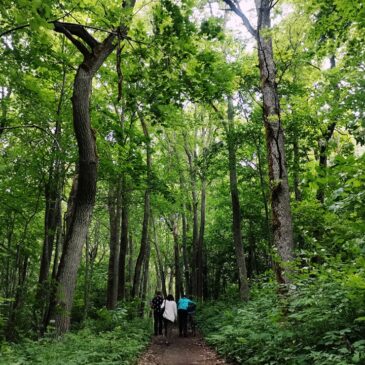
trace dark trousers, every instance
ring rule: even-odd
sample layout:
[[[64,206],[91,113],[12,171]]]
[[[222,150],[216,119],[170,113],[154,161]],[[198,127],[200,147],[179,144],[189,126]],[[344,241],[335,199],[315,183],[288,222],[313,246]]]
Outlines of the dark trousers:
[[[165,333],[166,341],[169,343],[171,343],[172,333],[172,331],[174,323],[165,318],[164,319]]]
[[[179,326],[179,333],[181,336],[183,333],[185,337],[187,334],[187,322],[188,314],[187,310],[180,309],[178,310]]]
[[[154,334],[157,335],[162,335],[163,325],[163,318],[162,313],[161,313],[154,311]]]

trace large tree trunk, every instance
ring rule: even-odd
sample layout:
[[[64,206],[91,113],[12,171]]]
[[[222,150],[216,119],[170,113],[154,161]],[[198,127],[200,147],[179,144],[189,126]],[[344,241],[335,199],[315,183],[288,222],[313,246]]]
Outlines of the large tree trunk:
[[[121,217],[121,191],[120,182],[118,181],[116,185],[110,187],[108,203],[110,226],[110,251],[108,272],[107,295],[106,307],[111,310],[116,308],[118,296],[119,261],[120,249],[120,245],[119,238],[120,240]]]
[[[234,130],[234,117],[233,106],[231,96],[228,99],[228,125],[226,130],[227,138],[229,165],[230,188],[232,207],[232,228],[234,243],[238,271],[239,287],[240,299],[247,301],[249,298],[249,289],[247,277],[247,270],[242,239],[241,224],[241,217],[239,195],[237,184],[236,157],[236,150]]]
[[[126,185],[125,177],[123,175],[122,180],[122,210],[121,217],[122,215],[121,228],[120,246],[119,265],[119,280],[118,295],[118,299],[123,300],[126,298],[126,260],[128,245],[128,207]]]
[[[146,138],[147,170],[147,187],[145,192],[144,203],[144,214],[142,230],[140,251],[136,263],[133,283],[132,294],[133,299],[138,295],[140,287],[142,268],[143,263],[146,256],[147,247],[148,243],[148,229],[150,210],[150,186],[149,186],[151,179],[151,154],[150,139],[148,131],[146,124],[142,115],[140,113],[140,118],[144,134]]]
[[[113,32],[103,42],[99,44],[83,27],[54,22],[55,30],[65,34],[78,48],[83,53],[84,58],[76,73],[72,99],[74,128],[79,150],[78,175],[78,188],[76,193],[74,214],[72,216],[69,228],[67,232],[57,276],[56,309],[56,332],[61,335],[69,330],[71,312],[78,268],[80,264],[81,256],[92,214],[96,192],[97,170],[98,159],[94,132],[91,127],[90,118],[90,99],[93,77],[105,60],[115,47],[114,40],[116,36]],[[80,37],[90,46],[91,52],[81,42],[76,40],[73,35]]]
[[[286,164],[284,144],[284,133],[281,122],[279,98],[276,81],[276,69],[273,56],[272,39],[270,35],[271,21],[270,16],[271,4],[270,0],[257,1],[258,15],[258,51],[261,81],[261,86],[263,97],[263,106],[264,122],[266,133],[267,153],[268,159],[271,197],[273,241],[283,262],[287,262],[293,260],[293,241],[292,220],[290,202],[290,197]],[[275,265],[277,277],[279,283],[289,283],[289,278],[282,264],[277,261]]]

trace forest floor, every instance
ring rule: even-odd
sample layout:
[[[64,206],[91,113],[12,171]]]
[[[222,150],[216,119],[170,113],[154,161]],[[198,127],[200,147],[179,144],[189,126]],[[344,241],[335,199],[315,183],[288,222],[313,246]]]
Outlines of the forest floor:
[[[198,333],[196,337],[190,335],[187,337],[179,337],[176,330],[174,328],[172,342],[168,345],[166,345],[164,336],[155,336],[146,352],[143,354],[139,360],[138,365],[220,365],[227,365],[228,363],[219,357],[216,352],[207,346],[202,338]]]

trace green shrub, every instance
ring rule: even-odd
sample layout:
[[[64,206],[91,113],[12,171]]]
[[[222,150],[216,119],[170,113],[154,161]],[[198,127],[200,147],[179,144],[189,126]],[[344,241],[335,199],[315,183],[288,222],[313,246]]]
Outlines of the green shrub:
[[[89,326],[77,332],[67,334],[61,340],[44,339],[36,342],[27,340],[18,345],[2,344],[0,359],[0,364],[5,365],[31,365],[36,364],[59,365],[67,364],[68,365],[89,365],[98,364],[109,365],[134,364],[140,352],[142,352],[149,342],[151,330],[149,321],[140,319],[136,319],[129,321],[119,321],[114,317],[120,315],[122,319],[125,314],[120,314],[115,310],[111,315],[113,321],[118,324],[110,331],[101,331],[102,326],[101,322],[107,321],[108,325],[106,327],[110,326],[110,317],[103,312],[100,320],[89,324]]]
[[[365,282],[360,269],[354,279],[353,267],[337,265],[336,267],[325,266],[318,270],[312,270],[310,274],[303,274],[294,281],[295,285],[286,299],[280,298],[274,283],[262,283],[253,288],[251,302],[232,305],[225,302],[211,303],[204,306],[198,315],[198,323],[208,343],[214,346],[220,353],[241,364],[300,365],[326,365],[365,364],[365,331],[363,311],[365,306]]]

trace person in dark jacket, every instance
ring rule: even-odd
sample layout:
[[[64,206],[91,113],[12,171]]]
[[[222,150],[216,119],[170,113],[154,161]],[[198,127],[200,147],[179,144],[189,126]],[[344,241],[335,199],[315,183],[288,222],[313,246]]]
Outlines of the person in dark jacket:
[[[152,299],[151,304],[151,308],[153,309],[154,319],[154,334],[155,336],[160,335],[162,335],[163,327],[163,315],[164,309],[160,308],[164,300],[161,292],[156,290],[156,294],[154,298]]]

